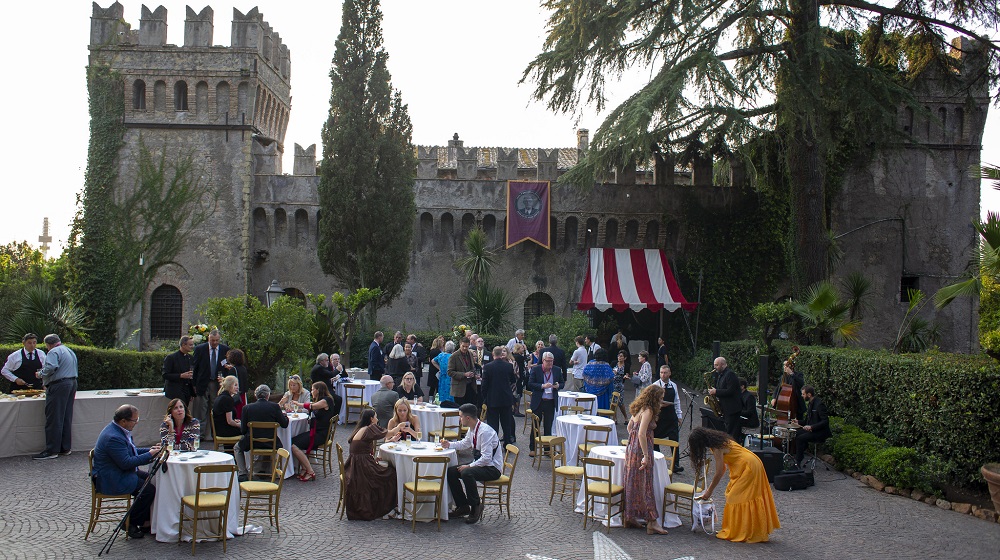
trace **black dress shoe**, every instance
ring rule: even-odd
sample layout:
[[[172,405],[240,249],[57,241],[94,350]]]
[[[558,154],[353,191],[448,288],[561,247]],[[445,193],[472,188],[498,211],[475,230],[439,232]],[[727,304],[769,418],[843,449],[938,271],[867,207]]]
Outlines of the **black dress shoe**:
[[[471,514],[469,516],[464,522],[468,524],[473,524],[478,522],[481,518],[483,513],[484,508],[484,504],[480,503],[472,508]]]
[[[525,415],[521,413],[516,412],[512,414],[514,415],[512,416],[519,418],[524,418],[525,416]]]
[[[469,516],[471,511],[469,506],[460,506],[462,507],[457,507],[449,513],[449,518],[459,518]]]
[[[675,467],[673,472],[678,474],[684,472],[684,467],[680,466],[676,466],[678,467]]]
[[[127,534],[128,538],[133,539],[142,539],[144,535],[142,529],[136,526],[132,526],[127,529]]]

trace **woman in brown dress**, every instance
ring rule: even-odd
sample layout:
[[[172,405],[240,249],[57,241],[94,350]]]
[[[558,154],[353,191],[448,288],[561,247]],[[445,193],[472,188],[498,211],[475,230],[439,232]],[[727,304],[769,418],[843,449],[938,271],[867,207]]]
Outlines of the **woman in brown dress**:
[[[399,439],[400,427],[389,430],[379,427],[374,409],[367,409],[363,412],[356,428],[349,439],[349,456],[345,463],[345,503],[348,520],[371,520],[378,519],[394,511],[397,505],[397,487],[396,472],[393,466],[383,466],[374,457],[374,443],[378,440],[395,441]]]
[[[623,478],[624,486],[624,515],[623,526],[628,527],[641,527],[637,519],[643,519],[648,534],[666,534],[666,530],[660,524],[653,491],[654,453],[653,446],[653,433],[664,392],[662,388],[656,385],[648,385],[630,405],[631,418],[628,424],[628,442],[625,453]]]

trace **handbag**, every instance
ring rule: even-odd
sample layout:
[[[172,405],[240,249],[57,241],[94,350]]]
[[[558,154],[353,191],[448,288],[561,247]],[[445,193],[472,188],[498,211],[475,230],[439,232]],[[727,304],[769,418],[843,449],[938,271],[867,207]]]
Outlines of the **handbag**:
[[[711,535],[716,532],[716,513],[714,508],[714,504],[711,499],[708,500],[694,500],[692,503],[692,513],[693,521],[691,531],[693,532],[700,526],[706,534]],[[709,524],[712,526],[710,531],[707,526]]]

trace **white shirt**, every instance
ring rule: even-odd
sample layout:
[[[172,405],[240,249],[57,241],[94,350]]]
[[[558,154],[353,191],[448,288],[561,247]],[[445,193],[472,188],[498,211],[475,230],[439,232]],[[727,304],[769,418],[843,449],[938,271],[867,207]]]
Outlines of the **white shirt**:
[[[18,378],[13,372],[22,366],[21,352],[24,348],[21,348],[9,355],[0,372],[2,376],[10,381],[15,382]],[[44,365],[46,355],[44,351],[36,347],[35,352],[39,360]]]
[[[669,385],[674,391],[674,404],[673,408],[679,421],[683,420],[682,419],[682,410],[679,396],[680,392],[676,384],[671,380],[669,380],[666,385]],[[653,383],[662,388],[666,388],[665,385],[661,379],[659,379]]]
[[[493,466],[503,473],[503,453],[498,436],[495,430],[487,424],[478,420],[476,426],[469,429],[465,436],[462,440],[450,444],[451,449],[459,450],[472,448],[480,450],[481,456],[473,462],[468,466],[478,467]]]
[[[516,337],[511,338],[506,345],[509,351],[513,352],[514,348],[515,345],[519,343],[524,344],[523,340],[520,340]]]
[[[585,376],[583,375],[584,367],[588,360],[588,353],[586,347],[582,346],[578,346],[576,350],[573,353],[571,358],[574,362],[572,369],[574,378],[581,379]]]
[[[598,343],[594,342],[590,345],[588,351],[591,355],[592,354],[596,353],[597,350],[602,348]]]

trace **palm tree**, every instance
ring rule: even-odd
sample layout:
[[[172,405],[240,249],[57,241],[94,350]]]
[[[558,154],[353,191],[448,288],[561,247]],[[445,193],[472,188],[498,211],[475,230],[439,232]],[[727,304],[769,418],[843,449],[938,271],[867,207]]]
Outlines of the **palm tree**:
[[[830,281],[822,281],[811,286],[802,301],[792,302],[791,307],[793,313],[798,317],[804,334],[810,338],[809,342],[830,345],[837,339],[847,342],[858,340],[861,324],[859,320],[850,317],[852,303],[842,301],[836,289]]]

